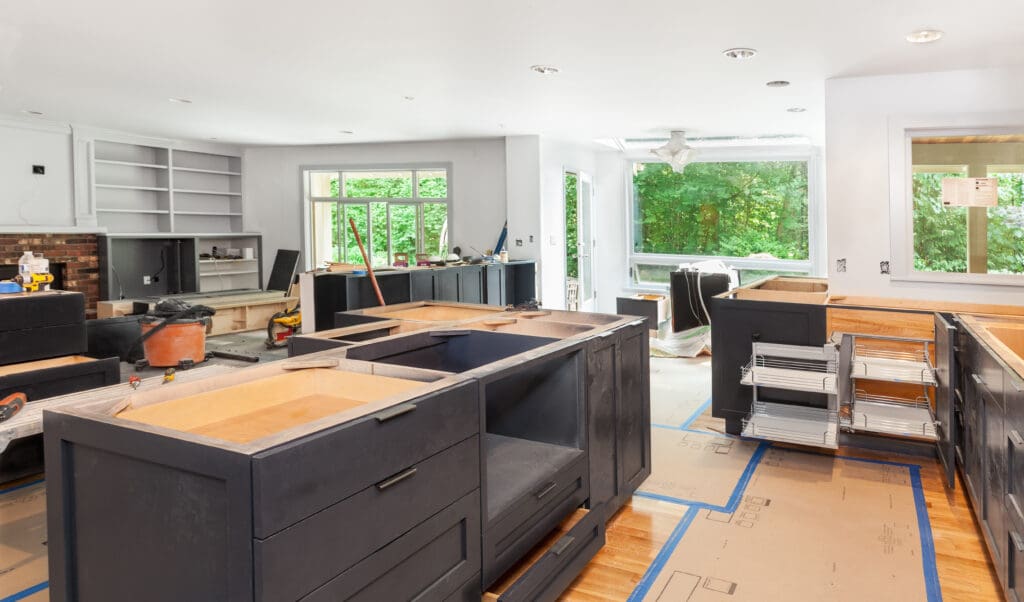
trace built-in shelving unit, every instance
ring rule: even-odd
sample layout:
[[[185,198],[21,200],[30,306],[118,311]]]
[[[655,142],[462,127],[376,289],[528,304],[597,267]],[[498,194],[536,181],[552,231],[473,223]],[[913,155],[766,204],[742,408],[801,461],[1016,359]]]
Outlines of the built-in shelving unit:
[[[186,233],[190,234],[243,233],[243,195],[241,185],[241,157],[165,147],[95,140],[92,147],[92,192],[97,223],[112,233]]]
[[[197,239],[198,258],[197,262],[198,288],[200,292],[209,292],[242,289],[262,288],[260,267],[261,241],[259,236],[238,235],[229,237],[223,236],[202,236]],[[245,258],[246,249],[252,249],[252,258]],[[213,257],[215,247],[217,256]]]

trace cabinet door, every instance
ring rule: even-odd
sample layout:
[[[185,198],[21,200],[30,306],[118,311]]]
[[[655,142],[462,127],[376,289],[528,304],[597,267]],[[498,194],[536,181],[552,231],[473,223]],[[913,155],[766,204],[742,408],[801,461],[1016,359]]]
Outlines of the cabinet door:
[[[985,512],[984,524],[997,557],[993,559],[997,567],[1001,566],[1006,557],[1007,540],[1006,536],[1007,528],[1004,502],[1006,487],[1006,440],[1003,429],[1003,414],[1001,402],[986,389],[982,389],[985,406],[984,418],[985,432],[984,440],[985,456],[984,478]]]
[[[649,335],[642,321],[638,325],[625,327],[621,336],[619,359],[621,370],[617,431],[618,449],[618,466],[620,485],[620,496],[630,496],[651,473],[650,385],[649,374]]]
[[[483,302],[483,283],[482,279],[483,271],[482,266],[477,265],[459,268],[459,302],[466,303],[479,304]]]
[[[456,302],[459,300],[459,284],[460,270],[456,268],[447,268],[435,272],[435,280],[434,291],[436,296],[436,300]]]
[[[1024,524],[1011,519],[1009,530],[1006,535],[1007,545],[1007,560],[1006,591],[1011,602],[1024,602]]]
[[[485,304],[497,306],[504,306],[506,298],[505,289],[505,267],[501,264],[494,264],[485,266]]]
[[[969,380],[965,385],[966,396],[964,406],[965,423],[964,428],[964,480],[971,501],[980,520],[984,520],[985,512],[983,491],[984,457],[984,399],[981,392],[980,378],[973,371],[969,371]]]
[[[1004,406],[1004,431],[1006,439],[1006,488],[1005,505],[1008,516],[1020,525],[1024,525],[1024,382],[1014,374],[1006,373],[1006,394]]]
[[[435,299],[434,270],[420,270],[410,272],[410,301],[427,301]]]
[[[955,343],[957,332],[955,327],[938,312],[935,316],[935,356],[938,386],[936,390],[935,406],[936,412],[938,441],[937,442],[938,454],[944,469],[947,487],[954,488],[956,480],[956,468],[955,449],[957,444],[956,437],[955,397],[956,383],[956,364]]]
[[[590,509],[602,504],[610,516],[617,510],[618,504],[614,502],[619,494],[619,483],[617,463],[617,414],[619,407],[619,358],[618,333],[614,331],[604,334],[591,343],[587,361],[587,389],[590,474]]]

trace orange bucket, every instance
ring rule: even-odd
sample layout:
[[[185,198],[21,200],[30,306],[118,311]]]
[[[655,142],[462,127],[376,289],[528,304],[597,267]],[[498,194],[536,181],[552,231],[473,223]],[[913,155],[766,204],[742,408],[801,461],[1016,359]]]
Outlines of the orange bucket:
[[[143,345],[146,359],[151,367],[177,367],[181,360],[190,360],[196,364],[203,362],[206,358],[205,351],[205,336],[206,326],[204,321],[177,321],[168,324],[155,334],[144,341]],[[143,335],[160,325],[162,321],[148,322],[144,320],[141,325],[141,330]]]

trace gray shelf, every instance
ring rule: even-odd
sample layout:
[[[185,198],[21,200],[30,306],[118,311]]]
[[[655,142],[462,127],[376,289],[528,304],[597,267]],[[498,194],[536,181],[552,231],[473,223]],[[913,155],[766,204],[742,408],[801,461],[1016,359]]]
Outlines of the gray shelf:
[[[833,449],[838,449],[838,413],[832,410],[805,407],[784,403],[755,402],[749,415],[743,421],[743,436],[746,437]]]
[[[538,482],[542,482],[585,454],[582,450],[574,448],[507,436],[484,433],[484,452],[486,460],[487,516],[497,517],[523,495],[532,493]]]

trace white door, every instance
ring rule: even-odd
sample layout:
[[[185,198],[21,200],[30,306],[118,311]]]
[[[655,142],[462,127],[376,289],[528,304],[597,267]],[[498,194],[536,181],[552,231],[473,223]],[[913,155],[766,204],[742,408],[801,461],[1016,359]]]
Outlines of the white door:
[[[565,263],[566,271],[566,308],[571,310],[588,311],[595,311],[595,296],[593,272],[593,235],[592,216],[593,190],[592,179],[586,174],[566,170],[564,177],[564,206],[566,253]]]

